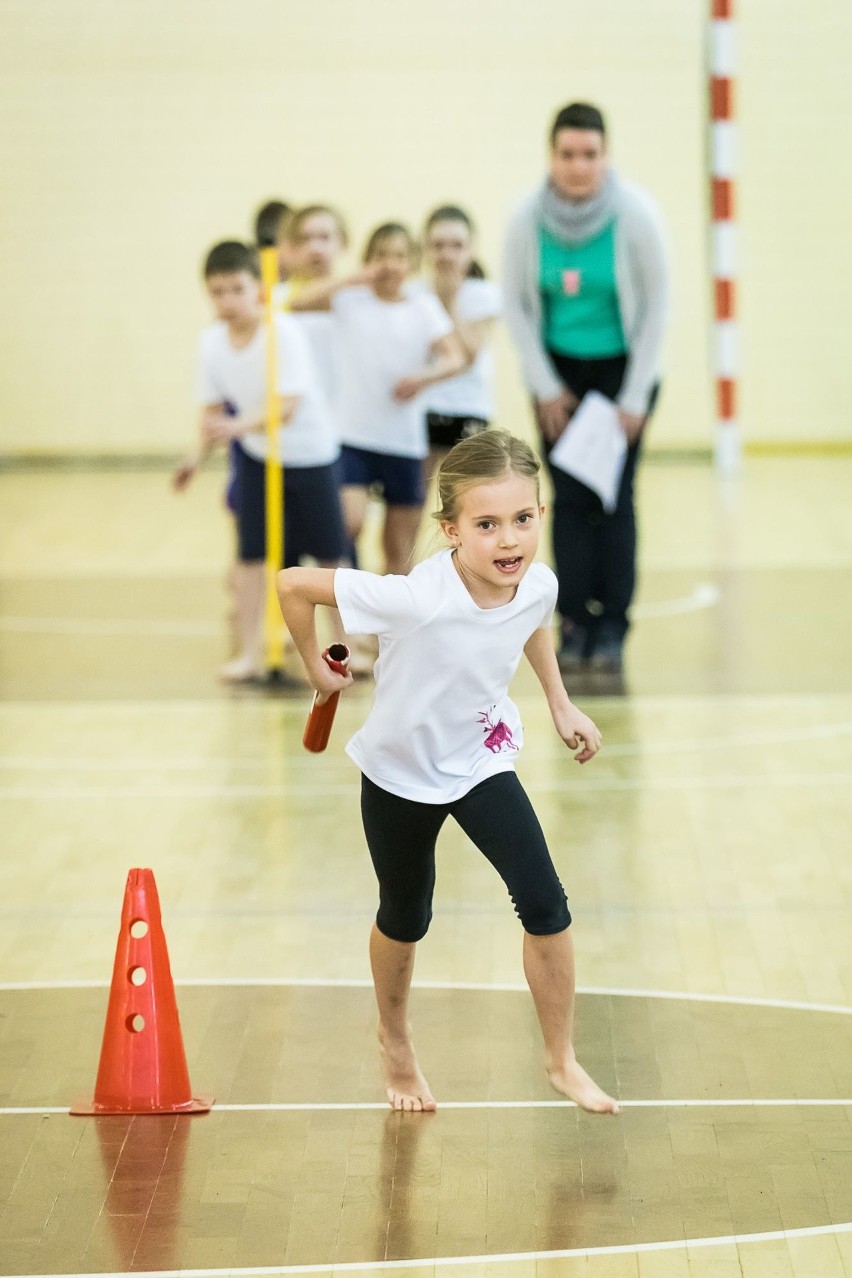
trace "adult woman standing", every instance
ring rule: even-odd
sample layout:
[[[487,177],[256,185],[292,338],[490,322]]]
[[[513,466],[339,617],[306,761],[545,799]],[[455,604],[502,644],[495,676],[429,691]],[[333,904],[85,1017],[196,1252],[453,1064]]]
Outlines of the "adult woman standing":
[[[594,389],[615,401],[629,447],[615,511],[605,514],[598,495],[553,465],[549,466],[554,488],[553,541],[559,588],[558,606],[562,628],[558,659],[563,670],[574,670],[587,660],[597,669],[619,672],[636,576],[636,530],[633,485],[643,432],[658,390],[660,352],[667,310],[667,271],[659,214],[649,195],[622,180],[609,166],[604,118],[595,106],[576,102],[559,111],[551,127],[549,176],[543,187],[520,205],[508,229],[504,275],[505,319],[519,351],[525,382],[534,399],[537,420],[546,454],[564,430],[584,394]]]

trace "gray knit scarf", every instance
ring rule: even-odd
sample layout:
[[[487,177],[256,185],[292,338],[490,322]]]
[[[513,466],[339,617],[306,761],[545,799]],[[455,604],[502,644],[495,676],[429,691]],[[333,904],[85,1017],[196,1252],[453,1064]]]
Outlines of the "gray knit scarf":
[[[566,246],[573,246],[584,243],[594,238],[612,222],[618,213],[620,190],[620,184],[616,174],[609,168],[599,191],[590,199],[578,201],[569,200],[557,194],[548,180],[544,183],[538,199],[537,222],[550,234]]]

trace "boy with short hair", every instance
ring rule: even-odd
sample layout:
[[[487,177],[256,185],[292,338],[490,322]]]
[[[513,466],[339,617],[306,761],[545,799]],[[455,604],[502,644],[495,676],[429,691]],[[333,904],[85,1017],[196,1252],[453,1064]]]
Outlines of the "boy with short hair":
[[[236,469],[235,502],[239,549],[234,575],[238,653],[222,667],[221,676],[227,682],[247,682],[264,675],[262,652],[266,554],[265,467],[267,455],[266,410],[266,340],[262,287],[257,254],[238,240],[215,244],[206,257],[202,275],[217,320],[202,332],[199,347],[199,388],[201,446],[197,454],[177,469],[174,486],[184,488],[202,459],[215,447],[233,443]],[[345,558],[346,542],[340,506],[337,465],[340,449],[328,407],[315,372],[307,342],[293,317],[277,313],[274,318],[277,343],[277,389],[280,400],[279,456],[284,469],[284,566],[297,566],[305,555],[332,568]]]

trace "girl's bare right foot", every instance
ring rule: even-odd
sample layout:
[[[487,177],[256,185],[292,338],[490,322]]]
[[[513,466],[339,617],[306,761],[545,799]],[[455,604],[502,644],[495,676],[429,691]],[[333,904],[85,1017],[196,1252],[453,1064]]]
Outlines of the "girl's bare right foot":
[[[386,1084],[386,1093],[392,1109],[416,1112],[434,1112],[438,1106],[418,1065],[410,1035],[403,1038],[391,1037],[380,1023],[378,1034],[381,1062]]]

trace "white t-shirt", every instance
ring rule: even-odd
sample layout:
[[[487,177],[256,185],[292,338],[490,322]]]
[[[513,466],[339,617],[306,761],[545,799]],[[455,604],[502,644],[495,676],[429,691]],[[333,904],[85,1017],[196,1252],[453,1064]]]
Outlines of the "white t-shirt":
[[[366,723],[347,744],[347,752],[366,776],[378,786],[401,797],[427,803],[453,802],[490,775],[513,769],[524,738],[518,709],[508,696],[508,686],[522,656],[524,645],[537,629],[550,626],[558,592],[554,573],[541,563],[532,564],[520,582],[514,600],[498,608],[482,609],[476,604],[458,574],[448,549],[417,565],[408,576],[380,576],[353,569],[337,569],[334,582],[335,595],[346,632],[379,635],[379,656],[375,666],[375,699]]]
[[[290,280],[275,286],[274,299],[277,306],[290,315],[306,337],[311,350],[320,385],[330,406],[333,405],[336,396],[338,380],[337,330],[334,319],[329,311],[289,311],[289,301],[295,287]]]
[[[451,332],[453,325],[437,299],[424,291],[408,294],[398,302],[381,301],[366,285],[337,290],[332,304],[339,335],[339,390],[335,405],[342,442],[356,447],[397,456],[424,458],[428,451],[423,394],[402,405],[391,398],[394,386],[402,377],[413,374],[427,363],[432,343]]]
[[[490,421],[495,413],[493,389],[494,373],[493,353],[486,344],[480,350],[472,365],[459,375],[428,387],[426,393],[426,407],[428,411],[444,415],[477,417]],[[455,320],[460,324],[498,318],[502,312],[502,299],[499,285],[495,281],[471,278],[462,283],[455,301]]]
[[[339,456],[339,443],[333,428],[330,409],[320,386],[306,339],[293,318],[285,315],[275,315],[278,344],[278,393],[283,396],[298,396],[299,402],[291,421],[279,430],[279,452],[282,463],[290,467],[310,467],[330,464]],[[249,344],[239,349],[231,344],[226,323],[217,321],[203,331],[200,338],[198,400],[202,405],[230,401],[241,415],[257,416],[266,413],[266,333],[262,324]],[[244,435],[240,441],[246,452],[256,460],[265,461],[267,456],[267,440],[265,431]]]

